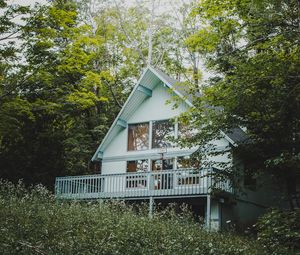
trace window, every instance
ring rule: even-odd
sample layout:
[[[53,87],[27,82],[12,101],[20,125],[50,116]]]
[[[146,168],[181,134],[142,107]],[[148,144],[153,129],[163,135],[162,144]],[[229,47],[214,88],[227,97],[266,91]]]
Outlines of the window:
[[[145,150],[149,148],[149,123],[141,123],[139,124],[132,124],[128,126],[128,149],[129,151],[140,150]]]
[[[177,181],[178,179],[178,185],[190,185],[199,184],[200,182],[200,178],[199,174],[200,168],[200,162],[195,159],[194,159],[189,156],[180,156],[182,157],[177,157],[177,169],[189,169],[191,168],[195,170],[189,170],[186,172],[179,175]]]
[[[147,172],[148,170],[148,160],[146,159],[141,160],[129,161],[127,163],[127,172]]]
[[[172,143],[170,140],[170,138],[174,138],[175,134],[175,128],[174,123],[170,120],[164,120],[162,121],[155,121],[153,122],[152,131],[152,148],[159,148],[168,147],[172,147],[173,144]]]
[[[174,160],[173,158],[171,159],[166,159],[160,160],[162,159],[152,160],[152,171],[169,170],[175,169],[174,168]]]
[[[143,188],[147,187],[147,175],[145,174],[131,174],[133,175],[126,176],[126,188]],[[127,164],[127,172],[132,173],[141,172],[141,173],[149,171],[148,170],[148,162],[147,158],[142,160],[128,161]]]
[[[177,169],[184,169],[188,168],[199,169],[200,167],[200,162],[198,160],[194,159],[189,156],[181,156],[177,158]]]
[[[170,158],[172,159],[163,159],[152,160],[152,171],[154,172],[153,176],[154,182],[154,189],[169,189],[173,188],[173,174],[168,171],[167,171],[164,173],[158,172],[160,173],[155,173],[156,171],[167,170],[172,170],[174,165],[174,158]]]
[[[193,136],[195,136],[197,132],[195,129],[191,129],[190,126],[182,123],[179,123],[178,126],[178,138],[189,139],[193,138]]]

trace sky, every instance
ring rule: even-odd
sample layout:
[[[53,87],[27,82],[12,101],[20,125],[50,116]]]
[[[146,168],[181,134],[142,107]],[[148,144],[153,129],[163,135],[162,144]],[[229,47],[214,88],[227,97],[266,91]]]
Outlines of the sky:
[[[175,4],[175,7],[177,3],[179,4],[186,3],[191,1],[193,0],[154,0],[155,2],[155,7],[156,5],[155,11],[156,15],[162,14],[163,13],[172,11],[172,7],[173,9]],[[52,0],[8,0],[7,2],[10,4],[15,4],[27,6],[29,5],[34,7],[35,3],[46,4]],[[116,0],[116,2],[120,2],[125,4],[126,5],[130,6],[132,5],[136,5],[140,2],[145,3],[151,8],[151,6],[152,0]],[[205,79],[209,76],[204,67],[202,63],[200,63],[201,68],[204,72],[203,73],[204,79]],[[103,2],[106,0],[95,0],[95,2]],[[113,4],[115,0],[111,0],[112,4]],[[21,22],[23,21],[17,20],[15,21],[17,22]]]
[[[9,0],[8,2],[10,3],[24,5],[33,5],[36,3],[34,2],[43,3],[47,3],[47,1],[45,0]]]
[[[48,2],[45,0],[9,0],[8,3],[10,3],[22,5],[29,5],[33,6],[36,2],[43,4],[45,4]]]

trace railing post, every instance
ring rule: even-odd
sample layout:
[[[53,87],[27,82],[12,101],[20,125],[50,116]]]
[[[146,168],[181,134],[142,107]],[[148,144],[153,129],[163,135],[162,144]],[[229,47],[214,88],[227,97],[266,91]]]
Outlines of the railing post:
[[[59,182],[56,178],[55,181],[55,196],[57,196],[59,192],[58,188]]]
[[[147,187],[149,193],[151,189],[151,172],[147,172]],[[146,193],[144,195],[148,194],[147,193],[147,190]]]
[[[153,216],[154,201],[154,199],[151,195],[149,198],[149,217],[152,218]]]

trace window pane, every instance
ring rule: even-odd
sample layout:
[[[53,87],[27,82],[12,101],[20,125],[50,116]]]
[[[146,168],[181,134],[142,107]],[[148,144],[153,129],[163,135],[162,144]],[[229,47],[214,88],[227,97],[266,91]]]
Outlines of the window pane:
[[[191,139],[195,134],[196,136],[197,131],[194,129],[190,128],[190,126],[182,123],[179,123],[178,126],[178,138],[189,139]]]
[[[182,156],[177,158],[177,169],[194,168],[198,169],[199,167],[200,169],[200,162],[195,159],[194,159],[189,156]]]
[[[169,170],[174,169],[174,159],[172,158],[170,159],[166,159],[162,160],[160,159],[156,160],[152,160],[152,171]]]
[[[126,176],[126,188],[146,188],[147,186],[147,174],[134,174]],[[127,172],[137,172],[139,173],[148,171],[148,160],[137,160],[133,161],[128,161],[127,164]]]
[[[144,159],[146,160],[142,160],[128,161],[127,164],[127,172],[144,172],[148,171],[148,160]]]
[[[153,122],[152,133],[152,148],[159,148],[168,147],[172,147],[173,143],[170,140],[170,138],[174,138],[175,130],[174,123],[170,120],[164,120],[162,121],[155,121]]]
[[[192,185],[199,184],[200,182],[200,175],[199,177],[200,171],[199,173],[200,166],[200,162],[195,159],[194,159],[189,156],[182,156],[177,158],[177,169],[188,169],[193,168],[193,170],[188,170],[183,172],[179,174],[177,181],[178,181],[177,185]]]
[[[138,124],[128,125],[128,149],[129,151],[134,150],[144,150],[149,148],[149,124],[147,123],[142,123]]]

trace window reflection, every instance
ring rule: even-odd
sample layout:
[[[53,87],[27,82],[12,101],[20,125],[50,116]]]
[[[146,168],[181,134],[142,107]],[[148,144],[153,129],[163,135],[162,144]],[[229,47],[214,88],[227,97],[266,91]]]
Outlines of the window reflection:
[[[134,174],[126,176],[126,188],[146,188],[147,186],[147,175],[145,174]],[[148,162],[149,161],[146,159],[141,160],[127,161],[127,172],[133,173],[140,172],[147,172],[148,170]]]
[[[177,157],[177,169],[185,169],[189,168],[198,169],[200,168],[200,163],[199,161],[195,159],[190,157],[191,156],[179,156],[181,157]]]
[[[174,160],[173,158],[171,159],[165,159],[161,160],[163,159],[152,160],[152,171],[169,170],[174,169]]]
[[[196,134],[197,132],[196,130],[191,128],[189,125],[181,123],[178,123],[178,138],[189,139],[193,138]]]
[[[128,161],[127,164],[127,172],[147,172],[148,170],[148,160],[146,159],[142,159],[144,160],[140,160]]]
[[[174,138],[175,131],[174,124],[171,120],[164,120],[162,121],[155,121],[153,122],[152,133],[152,148],[156,148],[171,147],[173,146],[172,141],[171,143],[170,138]]]
[[[166,172],[154,174],[154,189],[169,189],[173,188],[173,174],[168,171],[166,171]],[[152,160],[152,171],[154,172],[164,170],[170,170],[174,169],[174,159],[172,158],[170,159],[162,159]]]
[[[129,151],[136,150],[144,150],[149,148],[149,123],[140,123],[138,124],[132,124],[128,126],[128,149]]]

